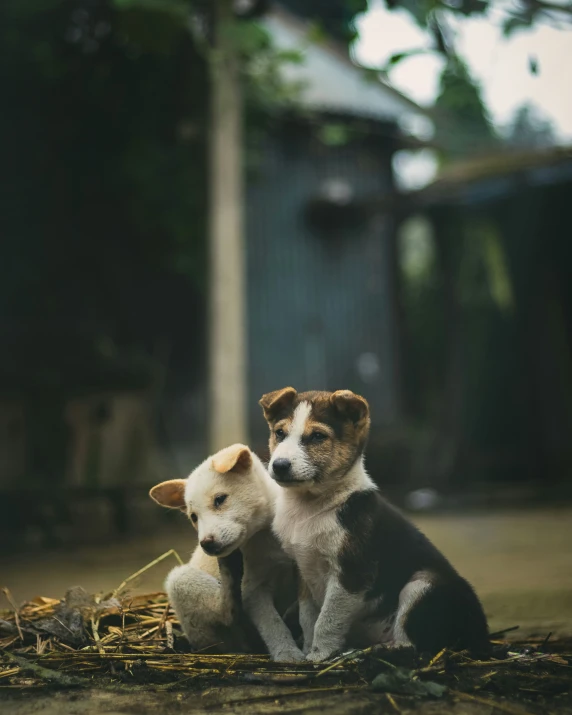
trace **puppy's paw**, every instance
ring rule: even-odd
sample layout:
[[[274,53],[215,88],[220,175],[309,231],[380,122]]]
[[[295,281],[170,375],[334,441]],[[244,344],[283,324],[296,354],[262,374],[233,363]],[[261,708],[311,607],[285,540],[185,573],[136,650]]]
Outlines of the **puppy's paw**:
[[[315,662],[321,662],[326,660],[330,658],[334,655],[333,651],[321,649],[312,648],[306,657],[308,661]]]
[[[409,650],[413,651],[414,647],[412,643],[405,639],[392,639],[383,643],[383,646],[388,649],[397,650]]]
[[[276,662],[301,662],[305,660],[305,657],[301,650],[294,646],[290,646],[281,649],[273,654],[272,660]]]

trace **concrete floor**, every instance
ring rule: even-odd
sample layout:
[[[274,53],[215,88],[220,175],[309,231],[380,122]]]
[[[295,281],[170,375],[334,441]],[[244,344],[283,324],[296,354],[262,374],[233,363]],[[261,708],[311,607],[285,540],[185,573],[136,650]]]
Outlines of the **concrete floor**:
[[[474,586],[484,604],[492,631],[519,624],[519,634],[549,633],[572,635],[572,507],[563,509],[425,516],[414,519],[418,525],[450,559],[458,569]],[[81,585],[90,592],[109,591],[121,583],[123,579],[171,548],[175,548],[184,560],[194,547],[193,532],[183,518],[168,527],[151,526],[152,534],[134,537],[122,542],[47,551],[33,550],[21,555],[0,554],[0,586],[8,586],[17,602],[39,595],[59,597],[72,585]],[[171,557],[141,576],[134,585],[134,592],[149,592],[161,589],[165,574],[177,562]]]

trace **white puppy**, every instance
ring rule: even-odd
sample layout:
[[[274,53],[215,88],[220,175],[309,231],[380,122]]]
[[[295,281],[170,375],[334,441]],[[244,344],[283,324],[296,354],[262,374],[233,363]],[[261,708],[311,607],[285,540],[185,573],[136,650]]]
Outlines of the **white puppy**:
[[[206,459],[188,478],[164,482],[151,489],[150,496],[161,505],[185,511],[198,533],[199,543],[189,563],[175,568],[167,577],[166,590],[186,636],[196,650],[220,642],[228,649],[237,643],[237,601],[242,597],[242,605],[274,660],[297,661],[304,659],[290,631],[277,610],[277,606],[285,609],[296,600],[296,572],[294,563],[283,551],[271,530],[275,502],[279,489],[257,457],[245,445],[235,444]],[[240,579],[230,562],[239,548],[243,558],[242,589],[236,587]],[[250,644],[241,643],[242,648],[251,649],[255,646],[250,638]]]

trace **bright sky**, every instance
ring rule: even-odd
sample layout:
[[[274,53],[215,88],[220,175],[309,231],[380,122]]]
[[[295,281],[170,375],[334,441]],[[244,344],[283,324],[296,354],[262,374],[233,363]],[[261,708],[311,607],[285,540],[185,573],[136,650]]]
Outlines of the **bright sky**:
[[[572,142],[572,28],[561,30],[545,25],[539,25],[531,30],[518,31],[507,40],[499,29],[501,14],[500,10],[494,10],[488,17],[458,20],[455,25],[458,51],[467,61],[474,76],[481,82],[484,98],[494,123],[502,127],[507,124],[518,107],[527,101],[536,105],[544,115],[552,120],[562,142]],[[370,5],[371,9],[358,20],[359,39],[354,49],[356,60],[367,66],[382,66],[393,53],[405,50],[428,46],[428,37],[404,10],[388,11],[380,0],[374,1]],[[405,59],[392,70],[389,79],[394,86],[421,104],[431,104],[436,96],[442,60],[429,54]],[[529,72],[529,60],[531,56],[537,60],[539,71],[536,76]]]

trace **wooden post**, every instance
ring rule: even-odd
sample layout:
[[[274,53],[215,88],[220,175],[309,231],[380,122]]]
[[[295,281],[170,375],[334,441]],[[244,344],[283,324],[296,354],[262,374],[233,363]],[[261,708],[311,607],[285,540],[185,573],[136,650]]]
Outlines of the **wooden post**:
[[[245,406],[246,380],[245,251],[243,232],[243,146],[239,59],[232,30],[235,22],[231,0],[215,0],[214,7],[213,47],[211,62],[210,213],[210,293],[209,358],[210,380],[209,398],[210,422],[210,449],[215,451],[232,443],[247,441],[247,418]]]

